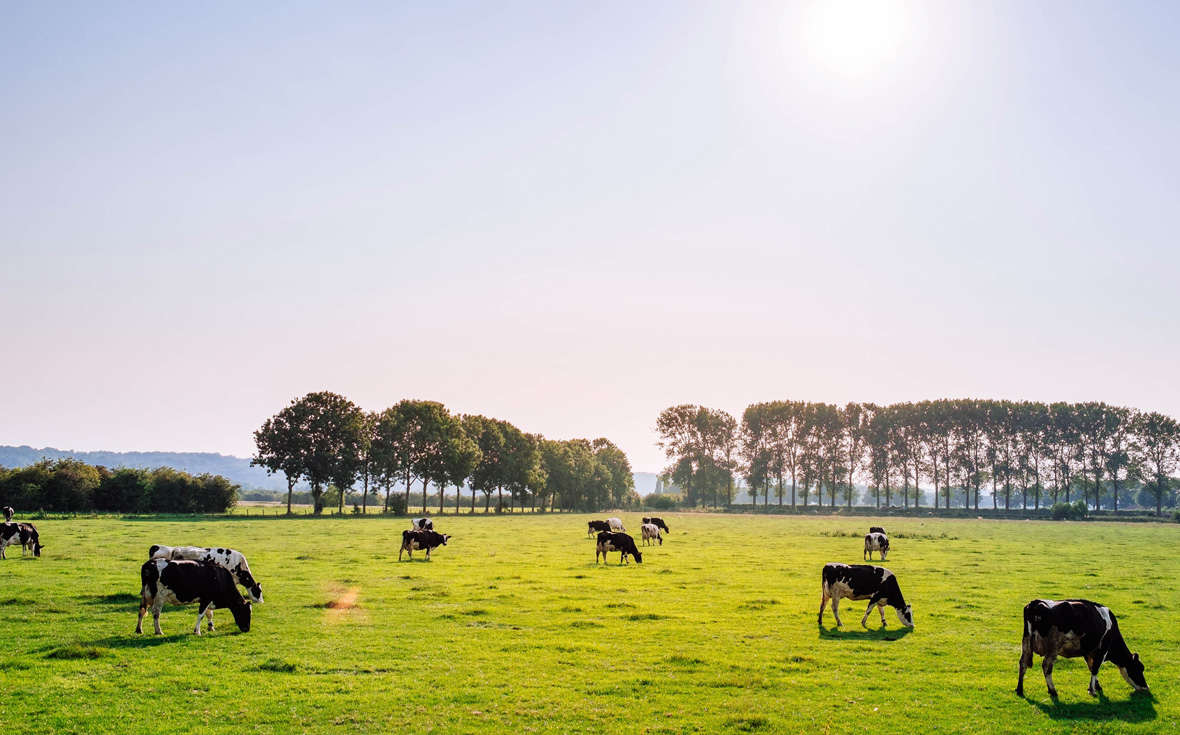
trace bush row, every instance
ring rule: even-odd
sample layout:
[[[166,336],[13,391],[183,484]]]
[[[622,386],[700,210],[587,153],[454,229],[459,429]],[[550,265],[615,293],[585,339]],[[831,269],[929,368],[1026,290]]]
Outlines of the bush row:
[[[13,469],[0,468],[0,505],[11,506],[21,513],[36,511],[61,512],[101,511],[135,513],[223,513],[233,508],[238,499],[239,487],[223,476],[209,474],[193,475],[173,468],[142,469],[122,468],[111,470],[101,466],[93,466],[71,458],[52,461],[46,459],[25,467]]]

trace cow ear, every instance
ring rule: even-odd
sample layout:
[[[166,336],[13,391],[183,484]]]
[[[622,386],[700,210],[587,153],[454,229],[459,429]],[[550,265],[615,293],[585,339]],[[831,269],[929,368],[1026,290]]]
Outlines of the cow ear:
[[[1133,653],[1133,658],[1135,661],[1139,661],[1139,657],[1137,653]]]

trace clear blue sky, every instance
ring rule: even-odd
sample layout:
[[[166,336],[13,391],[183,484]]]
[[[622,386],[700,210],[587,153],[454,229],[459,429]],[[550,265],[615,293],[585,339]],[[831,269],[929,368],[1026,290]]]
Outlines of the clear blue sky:
[[[210,451],[249,455],[252,430],[296,395],[333,389],[374,410],[408,397],[440,399],[456,411],[488,413],[556,438],[607,436],[620,443],[640,471],[664,466],[651,431],[658,410],[678,402],[702,403],[739,413],[752,400],[890,401],[965,396],[1113,402],[1180,415],[1177,284],[1180,280],[1180,3],[922,2],[749,3],[739,2],[124,4],[11,2],[0,5],[0,443],[80,449]]]

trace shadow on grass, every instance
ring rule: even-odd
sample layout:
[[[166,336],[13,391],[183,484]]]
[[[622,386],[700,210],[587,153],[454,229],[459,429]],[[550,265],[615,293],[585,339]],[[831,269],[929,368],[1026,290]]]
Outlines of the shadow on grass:
[[[1090,701],[1067,703],[1052,700],[1042,701],[1027,697],[1023,697],[1053,720],[1077,721],[1081,720],[1102,721],[1145,722],[1156,719],[1155,698],[1150,692],[1132,692],[1127,700],[1110,700],[1104,693],[1100,693],[1097,699]]]
[[[114,593],[116,594],[96,595],[84,595],[77,598],[80,603],[90,605],[108,605],[120,607],[131,605],[137,606],[141,600],[141,594],[125,593]]]
[[[911,633],[912,629],[902,626],[875,628],[868,629],[858,626],[847,626],[843,628],[834,627],[828,628],[821,625],[818,630],[820,639],[838,640],[883,641],[892,642],[902,639]]]

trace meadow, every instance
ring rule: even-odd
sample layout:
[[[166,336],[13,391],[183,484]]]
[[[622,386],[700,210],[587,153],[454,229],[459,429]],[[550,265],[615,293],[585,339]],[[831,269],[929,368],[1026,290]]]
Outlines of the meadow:
[[[397,562],[403,519],[364,517],[168,520],[101,518],[39,521],[45,556],[23,559],[17,546],[0,565],[0,720],[29,733],[448,732],[893,732],[897,733],[1172,732],[1180,718],[1180,634],[1175,615],[1180,599],[1180,563],[1173,558],[1180,525],[957,520],[771,517],[668,513],[671,530],[662,546],[643,548],[643,564],[596,564],[584,514],[437,517],[436,529],[454,536],[432,559]],[[196,607],[168,607],[161,620],[165,636],[135,635],[140,566],[151,543],[229,546],[245,552],[266,593],[249,633],[239,634],[228,611],[219,611],[214,634],[193,636]],[[1151,693],[1134,694],[1109,663],[1101,670],[1104,697],[1088,697],[1084,662],[1061,659],[1055,672],[1060,701],[1049,700],[1037,659],[1026,683],[1027,699],[1014,695],[1023,605],[1033,597],[1094,599],[1113,608],[1128,644],[1143,657]],[[859,624],[864,604],[845,601],[840,631],[829,614],[817,627],[820,570],[826,561],[861,562],[863,534],[872,523],[886,526],[894,546],[888,561],[915,612],[915,630],[903,629],[890,608],[884,630],[875,612],[866,631]],[[638,541],[639,513],[620,515]]]

